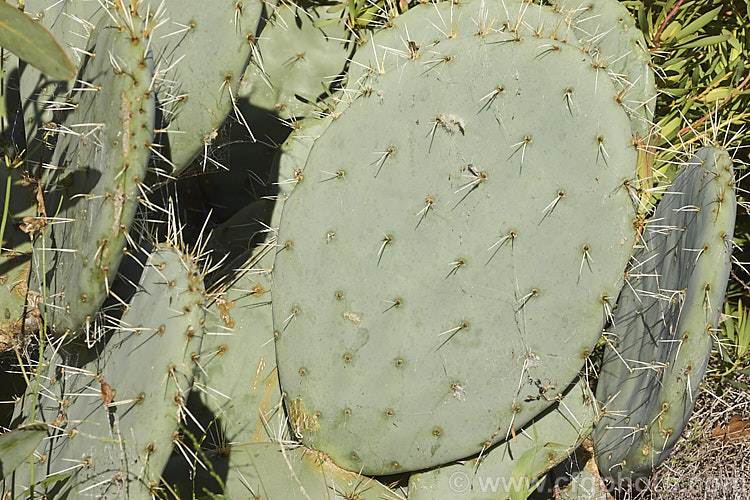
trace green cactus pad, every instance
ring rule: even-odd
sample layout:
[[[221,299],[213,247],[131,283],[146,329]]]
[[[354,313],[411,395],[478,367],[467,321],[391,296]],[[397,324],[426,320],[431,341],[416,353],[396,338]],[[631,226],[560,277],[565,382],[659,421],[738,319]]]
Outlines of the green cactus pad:
[[[585,4],[549,7],[522,0],[464,0],[460,2],[449,1],[417,6],[396,19],[356,52],[349,74],[349,92],[354,95],[371,88],[366,75],[375,76],[387,69],[402,65],[406,59],[417,58],[425,65],[425,71],[440,61],[433,56],[440,51],[441,40],[499,32],[506,40],[523,39],[554,40],[580,49],[591,56],[601,73],[601,78],[611,80],[617,92],[616,98],[630,116],[633,136],[645,140],[648,136],[655,103],[656,93],[650,59],[643,36],[624,7],[613,0],[598,0]]]
[[[204,0],[150,0],[150,12],[158,12],[157,18],[165,23],[155,31],[153,49],[158,79],[155,88],[162,108],[164,122],[160,128],[168,135],[170,158],[175,174],[184,171],[196,156],[205,152],[215,137],[216,132],[233,108],[242,75],[248,63],[256,36],[255,32],[264,3],[260,0],[243,1],[223,0],[212,2],[209,9]]]
[[[298,127],[287,139],[279,149],[274,159],[272,170],[272,175],[277,179],[274,191],[274,205],[270,221],[270,227],[278,228],[284,204],[293,190],[294,186],[303,179],[303,170],[313,144],[320,138],[322,134],[339,115],[334,113],[320,117],[311,117],[298,122]]]
[[[319,95],[327,93],[332,85],[341,84],[340,77],[356,45],[354,35],[345,25],[346,17],[341,17],[342,11],[329,13],[327,6],[312,7],[308,9],[292,4],[281,3],[261,33],[258,43],[258,51],[260,58],[256,57],[245,73],[245,80],[240,88],[240,96],[248,99],[251,105],[276,113],[283,118],[309,116],[317,109],[316,102]]]
[[[221,484],[201,469],[196,472],[195,486],[187,477],[174,483],[173,489],[183,498],[190,498],[193,492],[198,496],[207,494],[209,498],[327,499],[342,498],[353,498],[361,500],[401,500],[402,498],[374,479],[343,470],[335,465],[323,454],[300,446],[291,448],[277,443],[263,442],[230,446],[227,453],[219,457],[215,451],[207,453],[209,459],[215,464],[222,462],[219,469],[227,472]]]
[[[46,150],[50,142],[54,143],[43,128],[54,119],[59,123],[61,114],[72,109],[68,100],[71,91],[76,85],[74,81],[66,82],[58,81],[30,66],[19,66],[19,88],[23,102],[24,118],[28,150],[36,161],[41,159],[45,162],[50,161]],[[86,58],[87,46],[90,35],[104,10],[99,2],[90,0],[69,0],[61,2],[50,2],[46,0],[24,0],[24,12],[48,29],[65,51],[77,72]],[[55,119],[55,112],[59,113]]]
[[[47,347],[48,356],[36,414],[53,425],[52,437],[45,441],[38,453],[45,460],[37,465],[34,478],[36,483],[57,475],[71,473],[64,486],[66,494],[76,497],[97,494],[146,499],[159,480],[159,476],[172,452],[174,442],[179,441],[178,424],[190,418],[185,409],[185,400],[192,381],[193,359],[200,343],[200,331],[204,316],[202,305],[204,298],[199,272],[195,265],[179,252],[169,247],[150,253],[135,296],[115,329],[89,348],[83,345]],[[27,418],[32,396],[31,392],[19,407],[21,417]],[[23,477],[17,475],[15,486],[22,491],[28,487],[28,470]]]
[[[536,392],[535,379],[559,390],[575,377],[602,329],[608,297],[615,298],[633,242],[633,208],[624,180],[633,177],[636,161],[627,117],[615,101],[611,84],[600,79],[588,56],[563,44],[533,39],[499,44],[504,38],[490,36],[441,41],[434,57],[444,62],[427,70],[418,58],[381,77],[370,97],[356,100],[314,144],[300,181],[285,205],[280,226],[274,276],[273,313],[280,378],[292,424],[306,445],[327,453],[341,467],[370,474],[386,474],[430,467],[478,453],[485,442],[498,443],[551,404],[526,397]],[[566,106],[567,92],[577,93],[576,107]],[[557,75],[553,81],[536,77],[541,73]]]
[[[729,275],[736,206],[732,162],[726,151],[710,147],[699,150],[680,170],[660,203],[626,274],[627,283],[620,294],[598,382],[597,397],[607,410],[593,433],[597,462],[602,476],[625,481],[634,476],[648,476],[654,467],[667,457],[686,425],[706,369],[712,346],[713,330],[717,328]]]
[[[463,0],[459,2],[449,1],[417,5],[394,19],[371,37],[358,49],[353,58],[348,75],[348,93],[351,98],[357,97],[357,93],[369,92],[368,77],[373,77],[402,65],[408,60],[419,59],[427,70],[440,60],[433,61],[435,55],[440,53],[439,44],[444,40],[497,33],[497,39],[510,41],[519,38],[544,40],[548,39],[578,47],[573,29],[566,18],[548,7],[531,4],[524,0]]]
[[[455,499],[506,499],[519,494],[524,490],[532,491],[536,478],[564,459],[580,444],[590,431],[598,414],[594,397],[585,379],[581,378],[565,395],[556,395],[558,401],[518,432],[515,437],[483,451],[480,458],[476,457],[461,463],[443,466],[430,471],[413,474],[409,481],[409,500],[419,500],[450,498]]]
[[[647,44],[643,34],[638,28],[634,19],[625,6],[616,0],[591,0],[585,3],[573,0],[556,3],[552,8],[568,18],[581,45],[597,63],[607,70],[618,90],[618,97],[631,118],[632,134],[644,142],[648,140],[652,124],[656,101],[656,90],[655,79]]]
[[[218,294],[208,311],[205,332],[200,353],[196,360],[197,367],[195,383],[200,392],[204,405],[220,418],[230,441],[255,442],[268,441],[269,422],[277,412],[283,412],[275,359],[273,327],[271,313],[271,272],[274,253],[272,247],[261,246],[248,264],[241,270],[233,284],[224,292]]]
[[[101,20],[100,27],[92,36],[89,51],[103,56],[87,58],[80,78],[92,87],[82,85],[73,99],[76,109],[67,115],[59,127],[59,137],[51,162],[56,168],[47,171],[44,178],[46,213],[50,225],[35,242],[32,266],[32,290],[45,296],[47,326],[56,335],[84,330],[93,323],[93,316],[108,294],[109,284],[114,278],[137,206],[150,153],[155,112],[155,102],[151,88],[152,66],[147,37],[149,26],[134,23],[132,33],[128,21],[113,14],[110,25]]]

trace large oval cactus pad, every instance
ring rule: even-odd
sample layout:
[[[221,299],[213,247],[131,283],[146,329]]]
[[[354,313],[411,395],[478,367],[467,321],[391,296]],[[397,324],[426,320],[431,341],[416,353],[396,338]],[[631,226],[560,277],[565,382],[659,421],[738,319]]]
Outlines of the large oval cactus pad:
[[[614,91],[580,51],[549,40],[506,41],[492,36],[441,41],[427,65],[419,58],[380,78],[369,98],[358,99],[315,143],[304,171],[282,214],[274,276],[273,308],[278,364],[291,422],[306,444],[327,453],[342,467],[375,475],[429,467],[474,454],[489,442],[499,442],[551,403],[526,396],[538,394],[537,379],[558,391],[574,378],[602,329],[607,297],[615,297],[632,244],[634,210],[623,181],[632,177],[636,162],[627,117],[614,99]],[[554,82],[536,75],[555,72]],[[574,105],[565,97],[574,92]]]

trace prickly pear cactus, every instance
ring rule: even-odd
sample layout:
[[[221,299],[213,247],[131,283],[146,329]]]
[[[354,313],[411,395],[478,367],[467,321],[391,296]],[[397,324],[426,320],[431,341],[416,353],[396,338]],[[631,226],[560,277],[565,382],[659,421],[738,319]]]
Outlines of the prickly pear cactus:
[[[180,498],[189,498],[193,495],[205,495],[209,498],[329,499],[334,498],[369,500],[402,500],[403,496],[398,495],[376,480],[338,467],[324,454],[299,446],[292,446],[282,443],[257,442],[245,444],[237,444],[223,451],[210,451],[206,456],[215,464],[219,464],[218,470],[226,474],[223,478],[216,472],[210,474],[200,469],[196,472],[195,479],[185,477],[171,486]]]
[[[413,500],[424,500],[445,498],[468,499],[506,499],[525,491],[531,491],[536,478],[564,459],[579,445],[588,434],[598,416],[599,409],[585,379],[581,377],[566,393],[553,396],[557,401],[548,410],[536,417],[514,437],[485,450],[478,456],[462,463],[448,465],[429,471],[410,475],[408,499]]]
[[[13,427],[42,420],[50,431],[31,461],[4,478],[4,496],[153,497],[169,491],[178,497],[405,498],[408,472],[409,498],[524,496],[530,485],[582,441],[600,414],[580,371],[606,323],[613,322],[598,395],[607,410],[595,433],[601,468],[612,478],[643,475],[669,452],[684,424],[706,364],[726,277],[734,209],[731,163],[721,150],[703,149],[659,205],[655,219],[636,235],[636,214],[649,210],[654,79],[643,37],[623,6],[614,0],[592,0],[582,5],[524,0],[462,0],[415,6],[346,4],[293,6],[262,1],[138,0],[26,0],[27,9],[57,36],[79,70],[76,84],[55,82],[11,59],[8,65],[19,90],[30,160],[11,178],[13,226],[0,251],[0,342],[16,347],[23,325],[40,333],[39,358],[27,353],[23,368],[30,390],[15,408]],[[174,176],[210,164],[229,170],[173,204]],[[166,213],[172,244],[200,233],[188,256],[169,247],[146,251]],[[265,148],[228,150],[242,128],[240,140],[261,141]],[[141,279],[126,279],[122,257],[144,269]],[[175,212],[204,215],[214,210],[211,220],[176,222]],[[401,494],[366,476],[399,477]],[[217,258],[199,271],[191,257],[199,254]],[[635,241],[639,250],[623,275]],[[464,491],[455,490],[458,476],[466,478]],[[211,229],[218,244],[202,239]]]
[[[167,247],[149,254],[137,292],[114,330],[91,346],[80,344],[48,345],[37,401],[31,392],[18,405],[17,418],[50,421],[50,435],[37,451],[34,475],[30,475],[29,466],[19,468],[12,486],[18,493],[35,491],[77,498],[93,494],[123,497],[147,497],[153,493],[159,482],[159,476],[172,452],[173,442],[179,446],[178,424],[189,420],[185,401],[192,382],[193,358],[198,352],[204,315],[202,305],[205,299],[199,270],[191,260],[173,248]],[[62,486],[47,478],[66,479]]]
[[[716,148],[708,147],[698,151],[679,171],[646,228],[626,275],[627,283],[619,297],[597,387],[597,398],[607,409],[593,433],[597,462],[602,475],[620,481],[646,475],[668,455],[686,425],[709,360],[712,345],[713,329],[717,327],[729,275],[736,207],[732,162],[727,152]]]
[[[271,284],[270,277],[273,259],[273,246],[262,246],[243,270],[239,271],[234,283],[224,291],[217,294],[213,303],[207,312],[206,330],[199,355],[196,359],[196,386],[204,405],[221,421],[228,439],[233,442],[261,442],[269,440],[274,415],[282,411],[273,340],[273,330],[271,314]]]
[[[368,76],[375,76],[412,58],[420,58],[427,68],[441,62],[434,57],[442,39],[497,33],[508,41],[520,39],[554,40],[578,48],[591,57],[602,78],[612,82],[616,91],[615,98],[630,117],[633,138],[642,143],[648,140],[655,103],[656,92],[650,58],[643,35],[626,9],[615,0],[594,0],[586,4],[556,4],[549,6],[533,3],[526,0],[466,0],[459,2],[447,1],[416,7],[391,22],[365,45],[356,52],[349,73],[349,93],[354,94],[369,90]]]
[[[33,255],[31,289],[44,296],[43,309],[47,326],[55,336],[90,329],[96,312],[107,296],[118,267],[143,186],[153,135],[155,104],[152,88],[153,62],[149,49],[148,37],[151,26],[137,18],[128,20],[110,12],[100,19],[98,28],[92,35],[88,49],[92,55],[84,63],[81,79],[86,82],[73,97],[75,108],[59,126],[59,136],[51,164],[57,166],[44,176],[45,206],[40,206],[39,224],[47,227],[36,240]]]
[[[589,56],[556,41],[528,39],[505,43],[506,35],[441,40],[427,66],[419,59],[406,59],[403,66],[380,77],[371,94],[355,101],[314,144],[299,183],[283,208],[274,272],[273,311],[279,373],[291,423],[306,445],[325,452],[340,466],[370,474],[384,474],[429,467],[468,456],[504,439],[552,403],[527,397],[536,392],[535,379],[560,391],[575,377],[600,333],[609,300],[614,300],[633,241],[633,207],[624,181],[633,177],[636,161],[627,117],[617,103],[612,85],[598,76]],[[540,73],[557,75],[554,80],[538,78]]]
[[[342,86],[344,69],[357,46],[358,36],[347,27],[343,9],[331,12],[329,6],[323,5],[307,8],[281,2],[264,28],[257,42],[258,50],[252,64],[247,67],[239,96],[247,99],[251,105],[276,113],[284,119],[311,115],[317,108],[316,101],[319,96],[329,94],[332,87]]]
[[[554,3],[551,8],[567,18],[573,31],[573,35],[599,66],[608,72],[618,91],[617,98],[630,117],[634,137],[641,142],[648,141],[651,131],[656,101],[656,92],[655,79],[650,56],[643,33],[637,28],[635,20],[624,5],[616,0],[591,0],[585,3],[571,0]]]

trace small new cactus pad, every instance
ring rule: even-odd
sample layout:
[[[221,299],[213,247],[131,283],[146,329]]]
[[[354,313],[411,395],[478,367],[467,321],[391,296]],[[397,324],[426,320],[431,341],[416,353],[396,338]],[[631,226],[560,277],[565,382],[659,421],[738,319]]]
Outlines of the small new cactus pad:
[[[553,402],[526,396],[537,392],[536,379],[557,392],[574,379],[599,336],[609,304],[619,289],[633,240],[633,209],[627,186],[637,164],[627,117],[615,100],[612,84],[598,77],[590,58],[580,51],[551,40],[525,39],[507,43],[504,35],[441,40],[427,64],[417,58],[380,77],[372,95],[357,100],[318,138],[282,215],[274,270],[273,311],[280,379],[292,425],[305,444],[326,453],[341,467],[370,474],[386,474],[430,467],[478,453],[485,442],[501,442]]]
[[[274,112],[283,118],[310,116],[315,110],[318,96],[328,93],[331,86],[341,83],[342,75],[349,58],[354,52],[356,36],[345,25],[346,18],[341,16],[343,11],[328,13],[328,6],[313,7],[306,9],[293,4],[281,3],[264,28],[257,42],[258,52],[252,64],[248,66],[244,77],[245,81],[240,88],[240,96],[248,99],[251,105]]]
[[[603,476],[621,480],[646,475],[668,455],[686,425],[707,366],[712,346],[713,331],[717,328],[729,275],[736,206],[732,162],[727,152],[716,148],[708,147],[698,151],[678,172],[645,231],[626,275],[627,282],[619,297],[604,356],[597,389],[597,398],[607,409],[593,433],[597,462]]]
[[[44,305],[49,328],[56,336],[71,331],[78,332],[91,325],[95,313],[106,297],[120,261],[137,205],[150,153],[155,107],[151,87],[153,62],[148,51],[148,26],[113,15],[110,23],[101,22],[99,28],[92,36],[90,52],[103,57],[88,57],[80,78],[88,83],[74,96],[75,110],[68,114],[60,126],[60,134],[51,163],[56,166],[44,176],[45,202],[49,209],[40,206],[41,216],[49,226],[35,242],[32,266],[32,289],[45,297]]]
[[[72,498],[94,495],[130,498],[148,498],[158,484],[160,475],[172,452],[174,442],[179,442],[178,424],[188,420],[184,402],[192,382],[193,356],[197,353],[201,338],[200,332],[204,314],[202,304],[205,299],[198,270],[189,259],[173,248],[166,247],[149,255],[136,293],[116,328],[90,347],[84,345],[47,347],[48,356],[42,386],[38,393],[37,417],[51,423],[51,435],[37,452],[45,461],[36,465],[34,480],[36,484],[58,474],[72,473],[62,488]],[[32,396],[31,392],[19,405],[19,414],[28,418]],[[16,477],[16,488],[27,488],[29,479],[28,467],[19,469],[26,475]],[[46,486],[37,486],[37,491],[44,490]]]
[[[536,417],[513,437],[482,451],[480,455],[464,462],[443,466],[430,471],[413,474],[409,480],[409,500],[424,500],[448,498],[463,499],[505,499],[524,490],[531,490],[536,478],[564,459],[580,444],[590,431],[598,414],[594,397],[584,378],[580,378],[565,394],[546,394],[544,386],[540,385],[538,395],[555,399],[555,403],[544,412]],[[434,429],[433,433],[441,433],[442,429]]]

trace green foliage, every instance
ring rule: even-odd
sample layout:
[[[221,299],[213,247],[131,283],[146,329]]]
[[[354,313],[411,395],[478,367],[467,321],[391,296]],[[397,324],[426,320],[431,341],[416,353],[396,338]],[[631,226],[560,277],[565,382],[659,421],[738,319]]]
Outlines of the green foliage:
[[[32,454],[42,440],[47,434],[47,429],[45,425],[35,424],[31,424],[12,431],[0,434],[0,481],[7,477]]]
[[[0,46],[11,51],[21,59],[54,78],[62,80],[69,80],[75,76],[75,68],[63,50],[51,34],[42,26],[11,5],[3,1],[0,6]]]
[[[726,317],[724,324],[727,339],[731,342],[731,347],[735,351],[732,353],[737,360],[741,360],[745,355],[750,347],[750,329],[748,329],[748,309],[744,307],[740,298],[738,302],[738,307],[735,311],[731,311],[729,303],[725,304],[725,313]]]
[[[710,381],[715,392],[722,394],[727,386],[732,386],[742,390],[747,390],[748,386],[743,382],[735,380],[737,375],[750,373],[749,362],[747,354],[750,347],[750,328],[748,328],[748,308],[743,305],[742,298],[738,298],[736,310],[730,301],[725,301],[722,325],[721,331],[717,332],[719,337],[714,349],[717,354],[715,370],[709,373]]]
[[[656,112],[655,124],[659,139],[653,182],[667,184],[673,176],[685,147],[698,146],[708,141],[727,148],[736,147],[746,143],[748,138],[748,106],[750,102],[747,48],[750,43],[747,7],[744,1],[731,0],[718,5],[714,2],[684,2],[680,0],[669,0],[665,2],[625,2],[637,16],[639,26],[643,31],[653,59],[660,95]],[[747,158],[743,151],[738,159]]]

